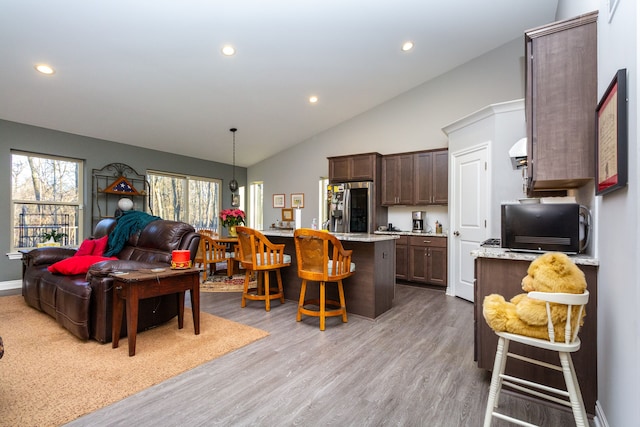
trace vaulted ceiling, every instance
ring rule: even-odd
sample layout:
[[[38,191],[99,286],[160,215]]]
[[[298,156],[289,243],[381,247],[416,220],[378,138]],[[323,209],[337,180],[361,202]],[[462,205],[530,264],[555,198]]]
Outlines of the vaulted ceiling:
[[[501,45],[523,35],[524,30],[554,21],[558,0],[445,0],[239,0],[227,1],[203,0],[3,0],[0,10],[0,119],[7,120],[225,163],[232,163],[230,127],[237,127],[237,165],[251,165],[372,108]],[[56,70],[51,76],[38,73],[33,67],[44,62]],[[236,48],[235,56],[224,56],[220,51],[228,43]],[[411,40],[415,47],[407,52],[400,51],[403,42]],[[319,97],[316,104],[308,102],[311,95]]]

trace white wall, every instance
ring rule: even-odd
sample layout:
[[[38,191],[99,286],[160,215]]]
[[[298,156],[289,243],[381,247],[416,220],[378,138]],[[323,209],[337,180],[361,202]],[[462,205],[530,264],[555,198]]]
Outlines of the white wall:
[[[370,152],[386,154],[447,147],[447,137],[441,130],[443,126],[490,104],[524,98],[524,50],[522,37],[511,42],[395,98],[268,159],[248,168],[248,182],[262,181],[264,185],[265,203],[264,224],[269,224],[281,215],[279,209],[271,209],[271,198],[273,193],[286,193],[288,208],[290,193],[305,193],[305,201],[302,220],[303,225],[310,224],[312,219],[318,216],[318,177],[329,175],[326,157],[340,155]],[[392,212],[403,212],[399,209]]]
[[[640,407],[637,396],[640,373],[638,363],[640,352],[640,328],[637,318],[637,312],[640,305],[640,269],[638,261],[640,234],[638,223],[639,214],[638,169],[639,162],[637,137],[638,133],[637,102],[639,93],[637,84],[638,54],[638,24],[640,11],[635,0],[619,0],[614,14],[610,18],[607,0],[593,1],[561,0],[558,11],[560,19],[599,9],[598,28],[598,95],[602,95],[618,69],[628,68],[628,147],[629,183],[627,187],[610,194],[596,197],[597,227],[596,252],[600,262],[598,277],[598,414],[608,426],[636,425],[640,417]]]
[[[614,0],[560,0],[558,11],[558,20],[599,9],[598,28],[598,96],[601,97],[618,69],[627,68],[628,98],[628,147],[629,185],[606,196],[596,196],[596,254],[600,262],[598,277],[598,416],[604,425],[617,426],[636,425],[640,417],[637,395],[640,373],[638,362],[640,358],[640,326],[637,319],[637,312],[640,305],[640,269],[638,261],[640,250],[640,230],[638,226],[639,211],[638,168],[638,95],[637,74],[639,58],[638,51],[640,38],[638,27],[640,12],[636,0],[619,0],[613,15],[609,13],[609,4]]]
[[[497,104],[490,105],[443,128],[449,134],[449,155],[482,144],[488,144],[488,155],[489,187],[486,192],[490,197],[488,208],[487,226],[490,237],[499,238],[501,231],[501,204],[505,202],[513,202],[525,196],[523,192],[522,172],[513,168],[508,152],[515,142],[526,136],[524,100],[520,99]],[[452,211],[449,218],[453,218]],[[454,260],[452,255],[449,260]]]

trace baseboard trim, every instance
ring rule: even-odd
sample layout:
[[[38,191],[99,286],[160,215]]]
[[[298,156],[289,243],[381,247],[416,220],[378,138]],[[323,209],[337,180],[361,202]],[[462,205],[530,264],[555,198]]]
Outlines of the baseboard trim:
[[[22,281],[20,280],[11,280],[13,281],[8,281],[0,282],[0,291],[5,290],[11,290],[20,289],[22,285]]]
[[[596,400],[596,405],[595,409],[596,415],[594,419],[594,421],[597,427],[609,427],[604,411],[601,405],[600,404],[599,400]]]

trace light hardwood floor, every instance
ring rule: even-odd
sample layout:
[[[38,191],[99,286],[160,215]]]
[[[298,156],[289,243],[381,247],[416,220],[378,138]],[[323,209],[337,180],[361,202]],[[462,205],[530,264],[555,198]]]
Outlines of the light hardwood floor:
[[[236,293],[202,293],[201,299],[202,310],[218,316],[263,329],[271,333],[268,337],[196,368],[107,407],[73,421],[68,426],[288,426],[477,426],[482,425],[489,385],[489,373],[477,368],[473,358],[473,304],[447,295],[439,289],[398,285],[393,309],[374,320],[350,315],[348,323],[342,324],[339,317],[327,319],[327,331],[320,332],[317,318],[306,318],[300,323],[295,321],[296,305],[291,300],[282,305],[275,301],[268,314],[260,302],[249,302],[246,308],[240,308],[240,296]],[[574,426],[571,412],[504,394],[500,403],[517,416],[525,416],[534,423],[549,426]],[[508,424],[494,420],[494,427]]]

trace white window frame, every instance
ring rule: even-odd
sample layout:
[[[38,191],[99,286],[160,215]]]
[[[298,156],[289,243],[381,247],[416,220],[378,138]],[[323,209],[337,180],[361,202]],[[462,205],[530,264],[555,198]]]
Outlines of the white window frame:
[[[250,184],[249,206],[250,206],[248,218],[248,226],[258,230],[263,230],[264,202],[263,204],[264,188],[264,183],[261,181],[257,181]]]
[[[150,201],[153,208],[154,215],[162,216],[159,207],[154,199],[153,179],[150,175],[154,175],[168,178],[182,180],[182,184],[184,197],[183,203],[184,209],[180,214],[179,220],[184,222],[191,223],[189,220],[191,203],[189,191],[189,184],[193,181],[198,181],[212,183],[216,184],[218,188],[218,192],[216,199],[217,208],[211,217],[211,224],[192,224],[196,229],[205,228],[212,229],[220,233],[221,229],[219,218],[219,213],[222,208],[222,180],[217,178],[213,178],[165,172],[156,170],[147,170],[147,179],[150,184]],[[172,218],[164,218],[167,219],[174,219]]]
[[[10,251],[14,253],[20,250],[30,249],[35,246],[20,246],[18,241],[20,232],[20,226],[17,217],[16,207],[19,205],[44,206],[66,206],[71,207],[76,210],[76,220],[63,230],[59,225],[37,225],[36,227],[49,230],[53,229],[68,235],[63,243],[70,246],[77,246],[84,238],[83,228],[84,220],[84,161],[80,159],[37,153],[28,152],[17,150],[11,150],[11,165],[12,169],[11,186],[11,220],[13,224],[12,228],[11,247]],[[14,198],[14,188],[15,182],[13,174],[14,156],[24,156],[33,158],[74,163],[77,165],[76,177],[75,181],[76,187],[76,200],[67,202],[52,200],[37,200],[28,198],[22,199]]]

